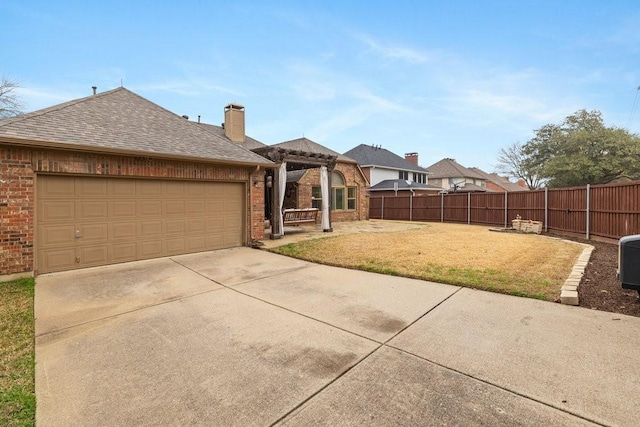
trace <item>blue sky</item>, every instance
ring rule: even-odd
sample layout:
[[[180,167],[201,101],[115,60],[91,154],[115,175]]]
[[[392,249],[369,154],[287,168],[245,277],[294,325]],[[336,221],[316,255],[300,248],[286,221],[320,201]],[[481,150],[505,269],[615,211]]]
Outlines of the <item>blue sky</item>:
[[[465,165],[493,171],[499,149],[517,141],[525,143],[542,124],[557,123],[580,108],[601,110],[606,123],[640,133],[640,112],[635,105],[640,84],[640,4],[639,0],[525,1],[329,1],[55,1],[3,0],[0,4],[4,35],[0,50],[0,74],[17,80],[27,112],[91,94],[91,85],[103,92],[121,85],[178,114],[220,125],[224,106],[231,101],[245,106],[247,134],[269,145],[304,136],[342,153],[362,143],[380,145],[398,154],[417,151],[423,167],[448,156]]]

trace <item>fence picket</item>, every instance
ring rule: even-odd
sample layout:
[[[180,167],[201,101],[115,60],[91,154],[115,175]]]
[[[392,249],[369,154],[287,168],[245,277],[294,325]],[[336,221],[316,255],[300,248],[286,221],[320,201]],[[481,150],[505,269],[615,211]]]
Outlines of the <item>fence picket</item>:
[[[389,197],[370,195],[369,217],[373,219],[454,222],[508,227],[511,220],[519,214],[522,218],[544,222],[544,230],[583,235],[588,239],[593,236],[615,239],[632,234],[640,234],[640,180],[628,183],[595,185],[566,188],[504,193],[455,193],[431,195]]]

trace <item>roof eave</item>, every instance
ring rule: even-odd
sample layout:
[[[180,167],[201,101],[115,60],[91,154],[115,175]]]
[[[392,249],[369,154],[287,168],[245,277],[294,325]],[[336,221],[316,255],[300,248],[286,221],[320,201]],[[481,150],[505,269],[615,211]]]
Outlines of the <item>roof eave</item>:
[[[168,153],[162,153],[139,150],[130,150],[65,143],[33,140],[29,140],[0,136],[0,144],[9,144],[22,147],[31,148],[52,149],[70,151],[82,151],[87,152],[113,155],[152,158],[167,160],[173,160],[190,161],[231,165],[238,166],[258,166],[268,168],[275,168],[277,165],[265,158],[262,162],[237,161],[226,159],[192,156]]]

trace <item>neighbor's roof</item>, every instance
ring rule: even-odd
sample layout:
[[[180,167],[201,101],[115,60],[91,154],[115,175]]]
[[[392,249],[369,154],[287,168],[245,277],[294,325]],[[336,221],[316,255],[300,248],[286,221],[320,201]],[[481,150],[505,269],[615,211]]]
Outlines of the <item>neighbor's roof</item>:
[[[72,148],[77,150],[141,156],[213,161],[228,163],[272,166],[270,161],[220,136],[197,123],[191,122],[122,87],[0,121],[0,141],[29,146],[67,149]]]
[[[454,159],[446,158],[426,168],[427,172],[431,172],[430,179],[435,178],[469,177],[470,178],[485,179],[484,177],[473,171],[459,164]]]
[[[486,189],[486,188],[476,185],[476,184],[467,183],[462,186],[459,187],[454,191],[454,189],[447,189],[447,191],[451,193],[454,192],[461,193],[480,192],[490,192],[492,191]]]
[[[333,155],[337,156],[337,160],[341,162],[352,163],[359,163],[356,161],[346,156],[340,154],[322,145],[303,137],[298,139],[288,141],[272,145],[272,147],[277,147],[291,150],[295,150],[312,153],[318,153],[328,155]]]
[[[427,190],[442,191],[443,188],[427,184],[420,183],[413,181],[409,181],[402,179],[392,179],[388,180],[384,180],[373,186],[369,188],[369,191],[384,191],[395,190],[395,184],[398,183],[398,190]]]
[[[523,191],[528,191],[529,189],[512,182],[507,178],[501,176],[495,173],[488,173],[480,169],[475,167],[468,168],[481,175],[488,181],[490,181],[499,186],[508,192]]]
[[[381,147],[376,147],[364,144],[361,144],[343,154],[357,161],[361,167],[369,167],[373,166],[406,171],[413,171],[426,173],[425,168],[415,165],[407,160]]]

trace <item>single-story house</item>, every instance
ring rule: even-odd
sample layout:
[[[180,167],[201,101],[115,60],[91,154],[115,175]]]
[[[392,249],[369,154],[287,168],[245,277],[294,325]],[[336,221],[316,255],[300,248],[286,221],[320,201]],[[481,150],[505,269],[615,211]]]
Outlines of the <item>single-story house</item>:
[[[122,87],[0,121],[0,279],[245,245],[264,238],[264,172],[275,166],[271,161],[251,151],[257,144],[244,136],[244,107],[230,103],[225,109],[224,130],[184,119]]]
[[[336,222],[368,219],[368,212],[369,208],[367,192],[368,182],[357,162],[305,137],[273,145],[270,147],[286,150],[290,152],[315,153],[336,158],[335,164],[330,171],[330,194],[331,220]],[[296,209],[315,208],[321,209],[320,168],[306,168],[308,169],[287,170],[287,181],[283,207]]]

